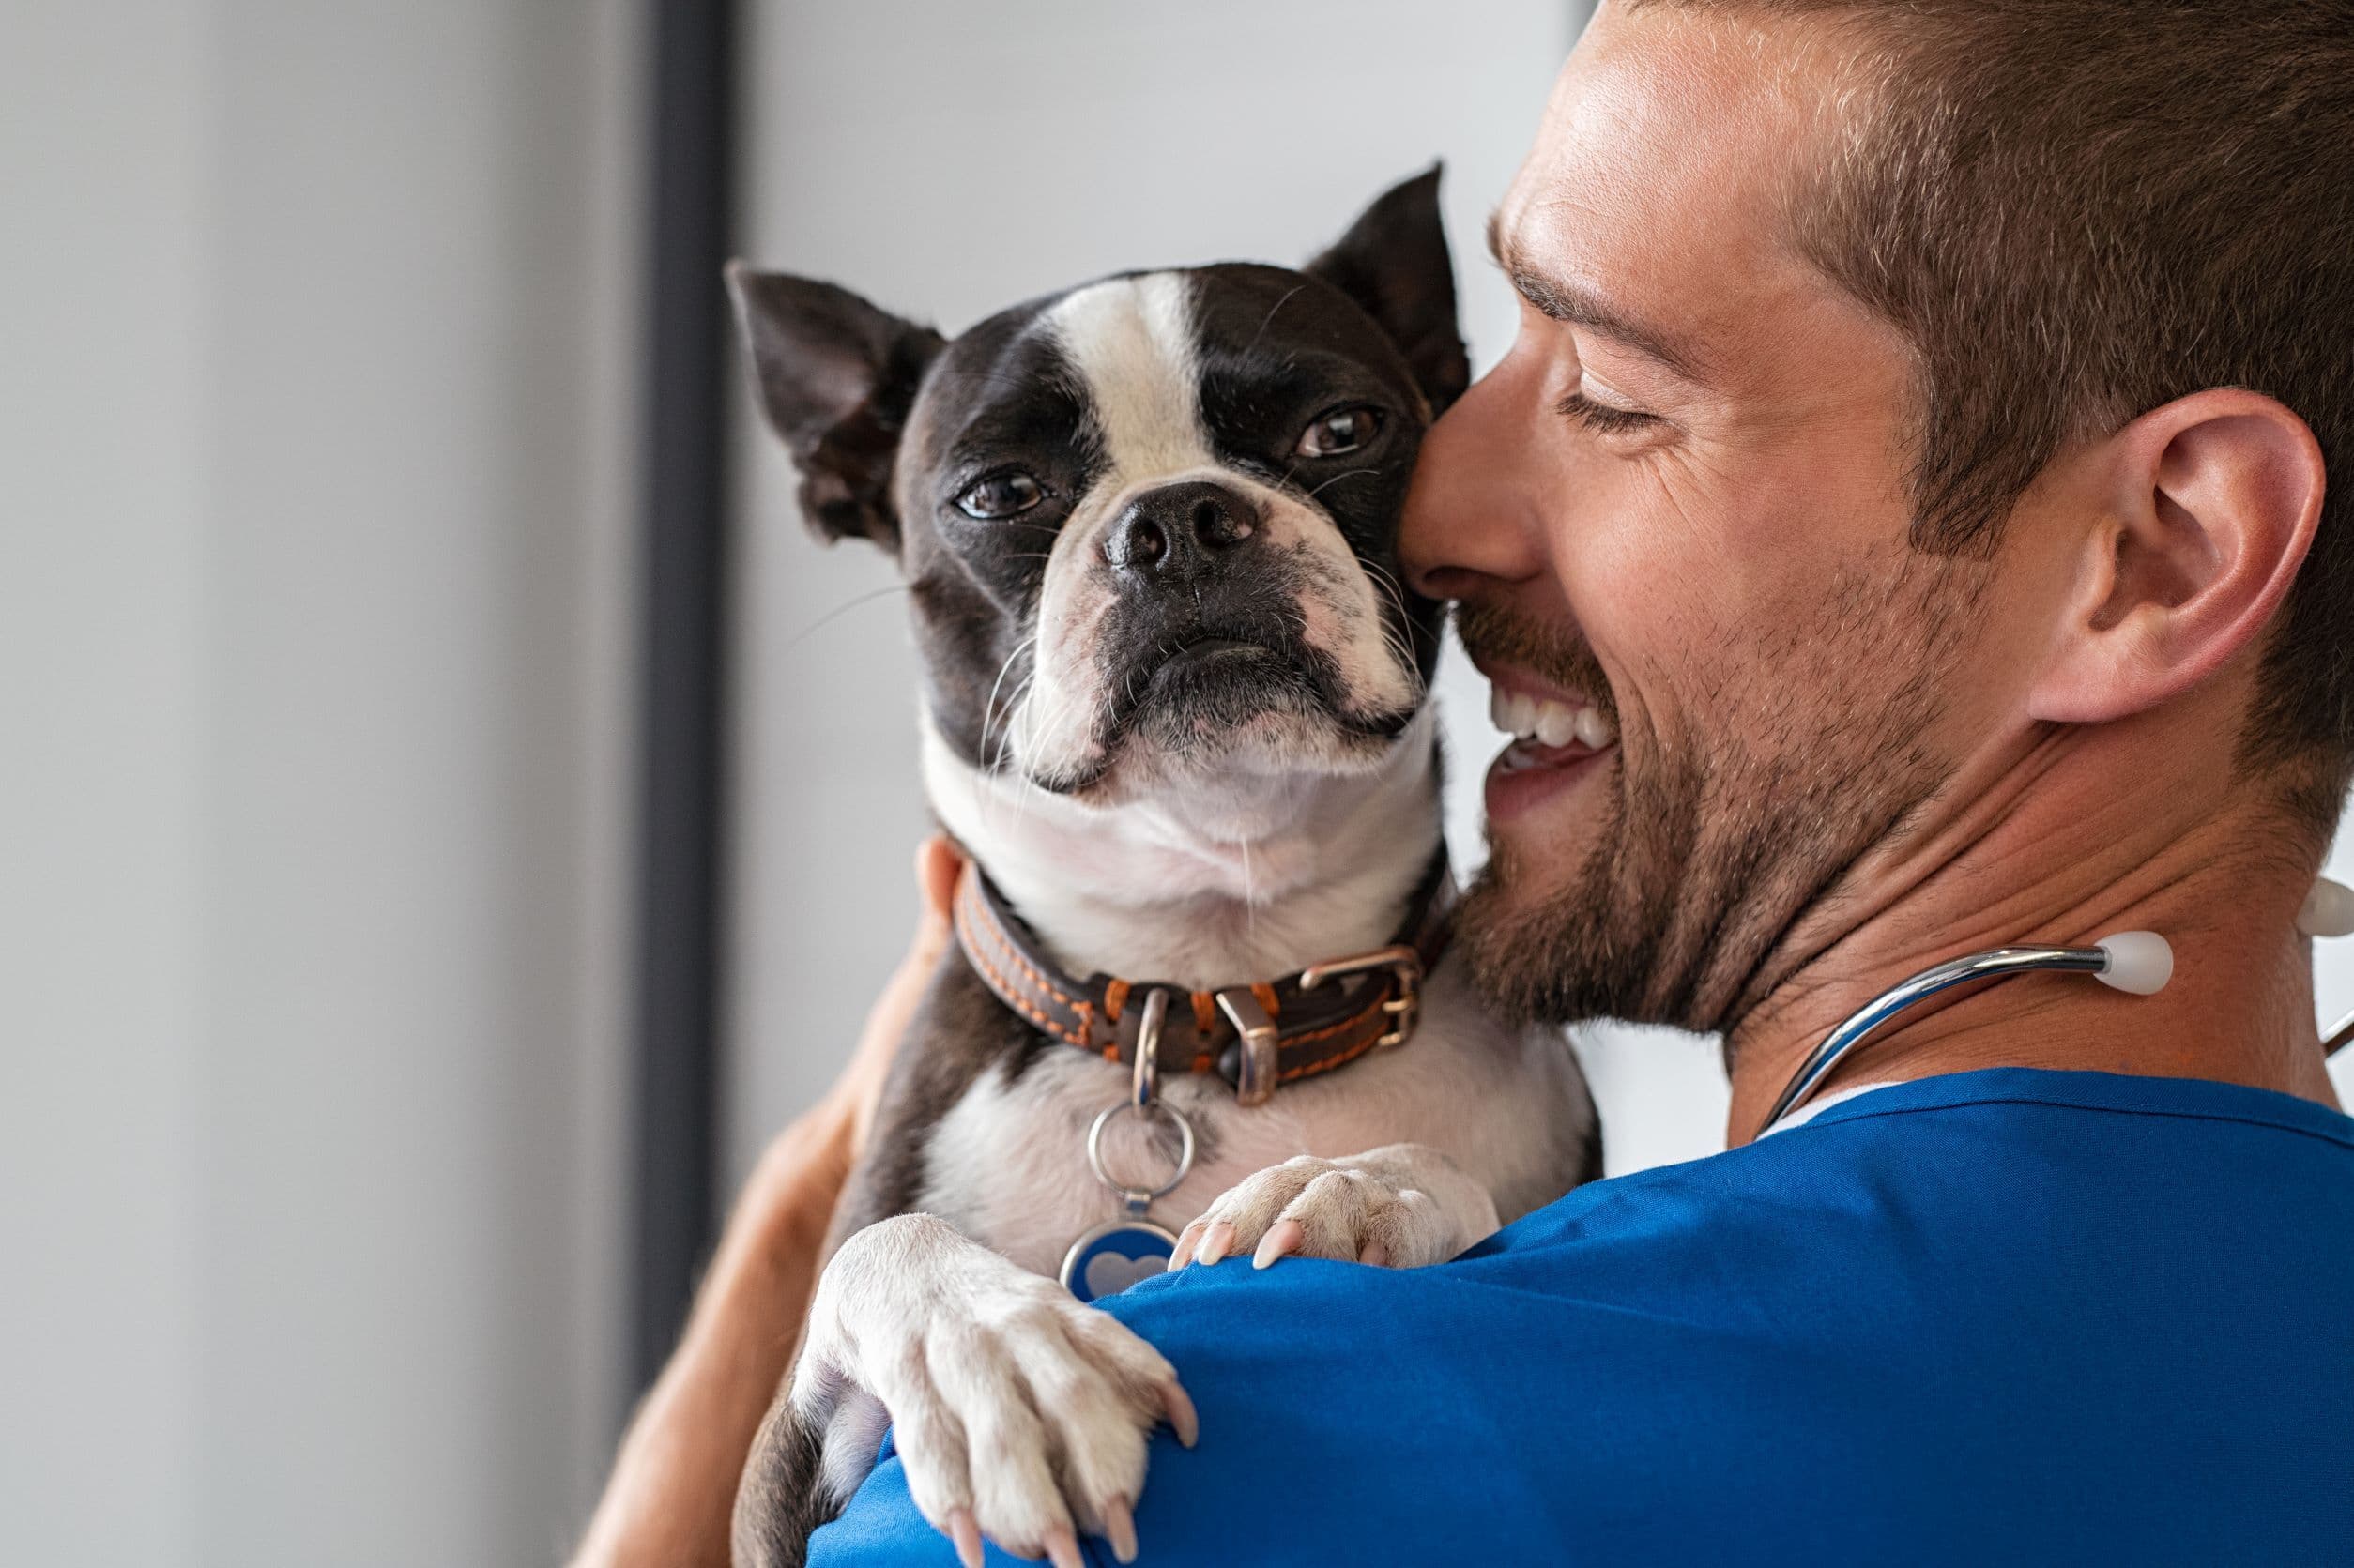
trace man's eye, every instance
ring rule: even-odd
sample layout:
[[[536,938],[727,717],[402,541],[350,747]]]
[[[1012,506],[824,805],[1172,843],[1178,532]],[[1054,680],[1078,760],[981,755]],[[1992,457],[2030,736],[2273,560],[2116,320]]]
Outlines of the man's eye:
[[[1356,450],[1369,444],[1381,429],[1382,414],[1372,407],[1361,406],[1335,410],[1319,416],[1300,436],[1292,455],[1304,458],[1330,457]]]
[[[1044,497],[1043,488],[1026,472],[1011,471],[982,478],[956,497],[956,505],[968,515],[980,521],[999,520],[1017,515],[1036,506]]]
[[[1557,412],[1597,434],[1607,434],[1636,431],[1660,422],[1658,417],[1640,411],[1598,403],[1579,390],[1573,390],[1557,403]]]

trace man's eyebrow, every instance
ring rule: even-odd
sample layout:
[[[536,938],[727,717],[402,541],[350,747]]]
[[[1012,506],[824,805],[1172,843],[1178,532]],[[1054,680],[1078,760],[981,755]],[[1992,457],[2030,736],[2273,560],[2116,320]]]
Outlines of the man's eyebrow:
[[[1500,212],[1490,212],[1485,230],[1489,254],[1506,273],[1517,292],[1540,312],[1552,320],[1585,327],[1649,356],[1687,380],[1702,381],[1700,357],[1668,334],[1625,314],[1589,288],[1543,276],[1519,259],[1502,228]]]

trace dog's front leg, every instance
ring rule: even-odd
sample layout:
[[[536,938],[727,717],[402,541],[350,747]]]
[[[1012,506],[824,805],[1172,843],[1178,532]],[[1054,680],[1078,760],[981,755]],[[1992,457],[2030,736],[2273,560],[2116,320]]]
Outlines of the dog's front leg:
[[[1440,1151],[1419,1144],[1396,1144],[1338,1160],[1301,1155],[1249,1177],[1219,1196],[1182,1232],[1170,1262],[1171,1269],[1249,1252],[1260,1268],[1291,1255],[1409,1268],[1447,1260],[1500,1227],[1498,1213],[1489,1192]]]
[[[802,1354],[756,1445],[736,1507],[736,1561],[744,1568],[802,1562],[809,1531],[834,1515],[872,1465],[887,1416],[916,1507],[977,1568],[984,1534],[1014,1553],[1078,1567],[1077,1530],[1107,1536],[1123,1562],[1136,1551],[1131,1512],[1144,1481],[1147,1434],[1164,1417],[1186,1444],[1194,1440],[1194,1412],[1166,1359],[1113,1318],[965,1238],[943,1221],[921,1213],[887,1220],[851,1235],[827,1267],[812,1302]]]

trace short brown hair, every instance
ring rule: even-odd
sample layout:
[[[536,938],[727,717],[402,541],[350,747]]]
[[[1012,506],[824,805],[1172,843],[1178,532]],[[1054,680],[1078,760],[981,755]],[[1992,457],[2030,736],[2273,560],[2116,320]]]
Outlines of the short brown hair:
[[[1757,14],[1818,16],[1849,33],[1874,108],[1793,206],[1799,245],[1832,279],[1906,332],[1919,358],[1923,393],[1916,451],[1917,541],[1944,552],[1987,548],[2001,519],[2065,442],[2111,431],[2148,410],[2207,387],[2243,387],[2277,398],[2311,426],[2332,480],[2317,536],[2267,647],[2261,698],[2241,743],[2245,759],[2287,769],[2299,816],[2326,834],[2354,768],[2354,0],[1646,0],[1650,4]]]

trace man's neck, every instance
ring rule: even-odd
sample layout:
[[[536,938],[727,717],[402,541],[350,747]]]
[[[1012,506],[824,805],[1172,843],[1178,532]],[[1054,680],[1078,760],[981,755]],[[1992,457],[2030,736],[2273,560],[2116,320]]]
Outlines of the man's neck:
[[[2119,930],[2153,929],[2174,946],[2174,977],[2156,997],[2132,997],[2073,974],[2031,975],[1959,990],[1907,1011],[1873,1036],[1819,1087],[1897,1081],[2000,1065],[2212,1078],[2335,1103],[2316,1043],[2309,946],[2294,923],[2315,872],[2308,857],[2287,853],[2280,821],[2224,756],[2186,763],[2178,723],[2132,722],[2100,728],[2052,730],[1966,769],[1903,842],[1876,851],[1782,944],[1781,974],[1728,1037],[1733,1086],[1728,1141],[1751,1139],[1792,1074],[1828,1031],[1873,997],[1932,964],[1981,949],[2028,942],[2085,945]]]

